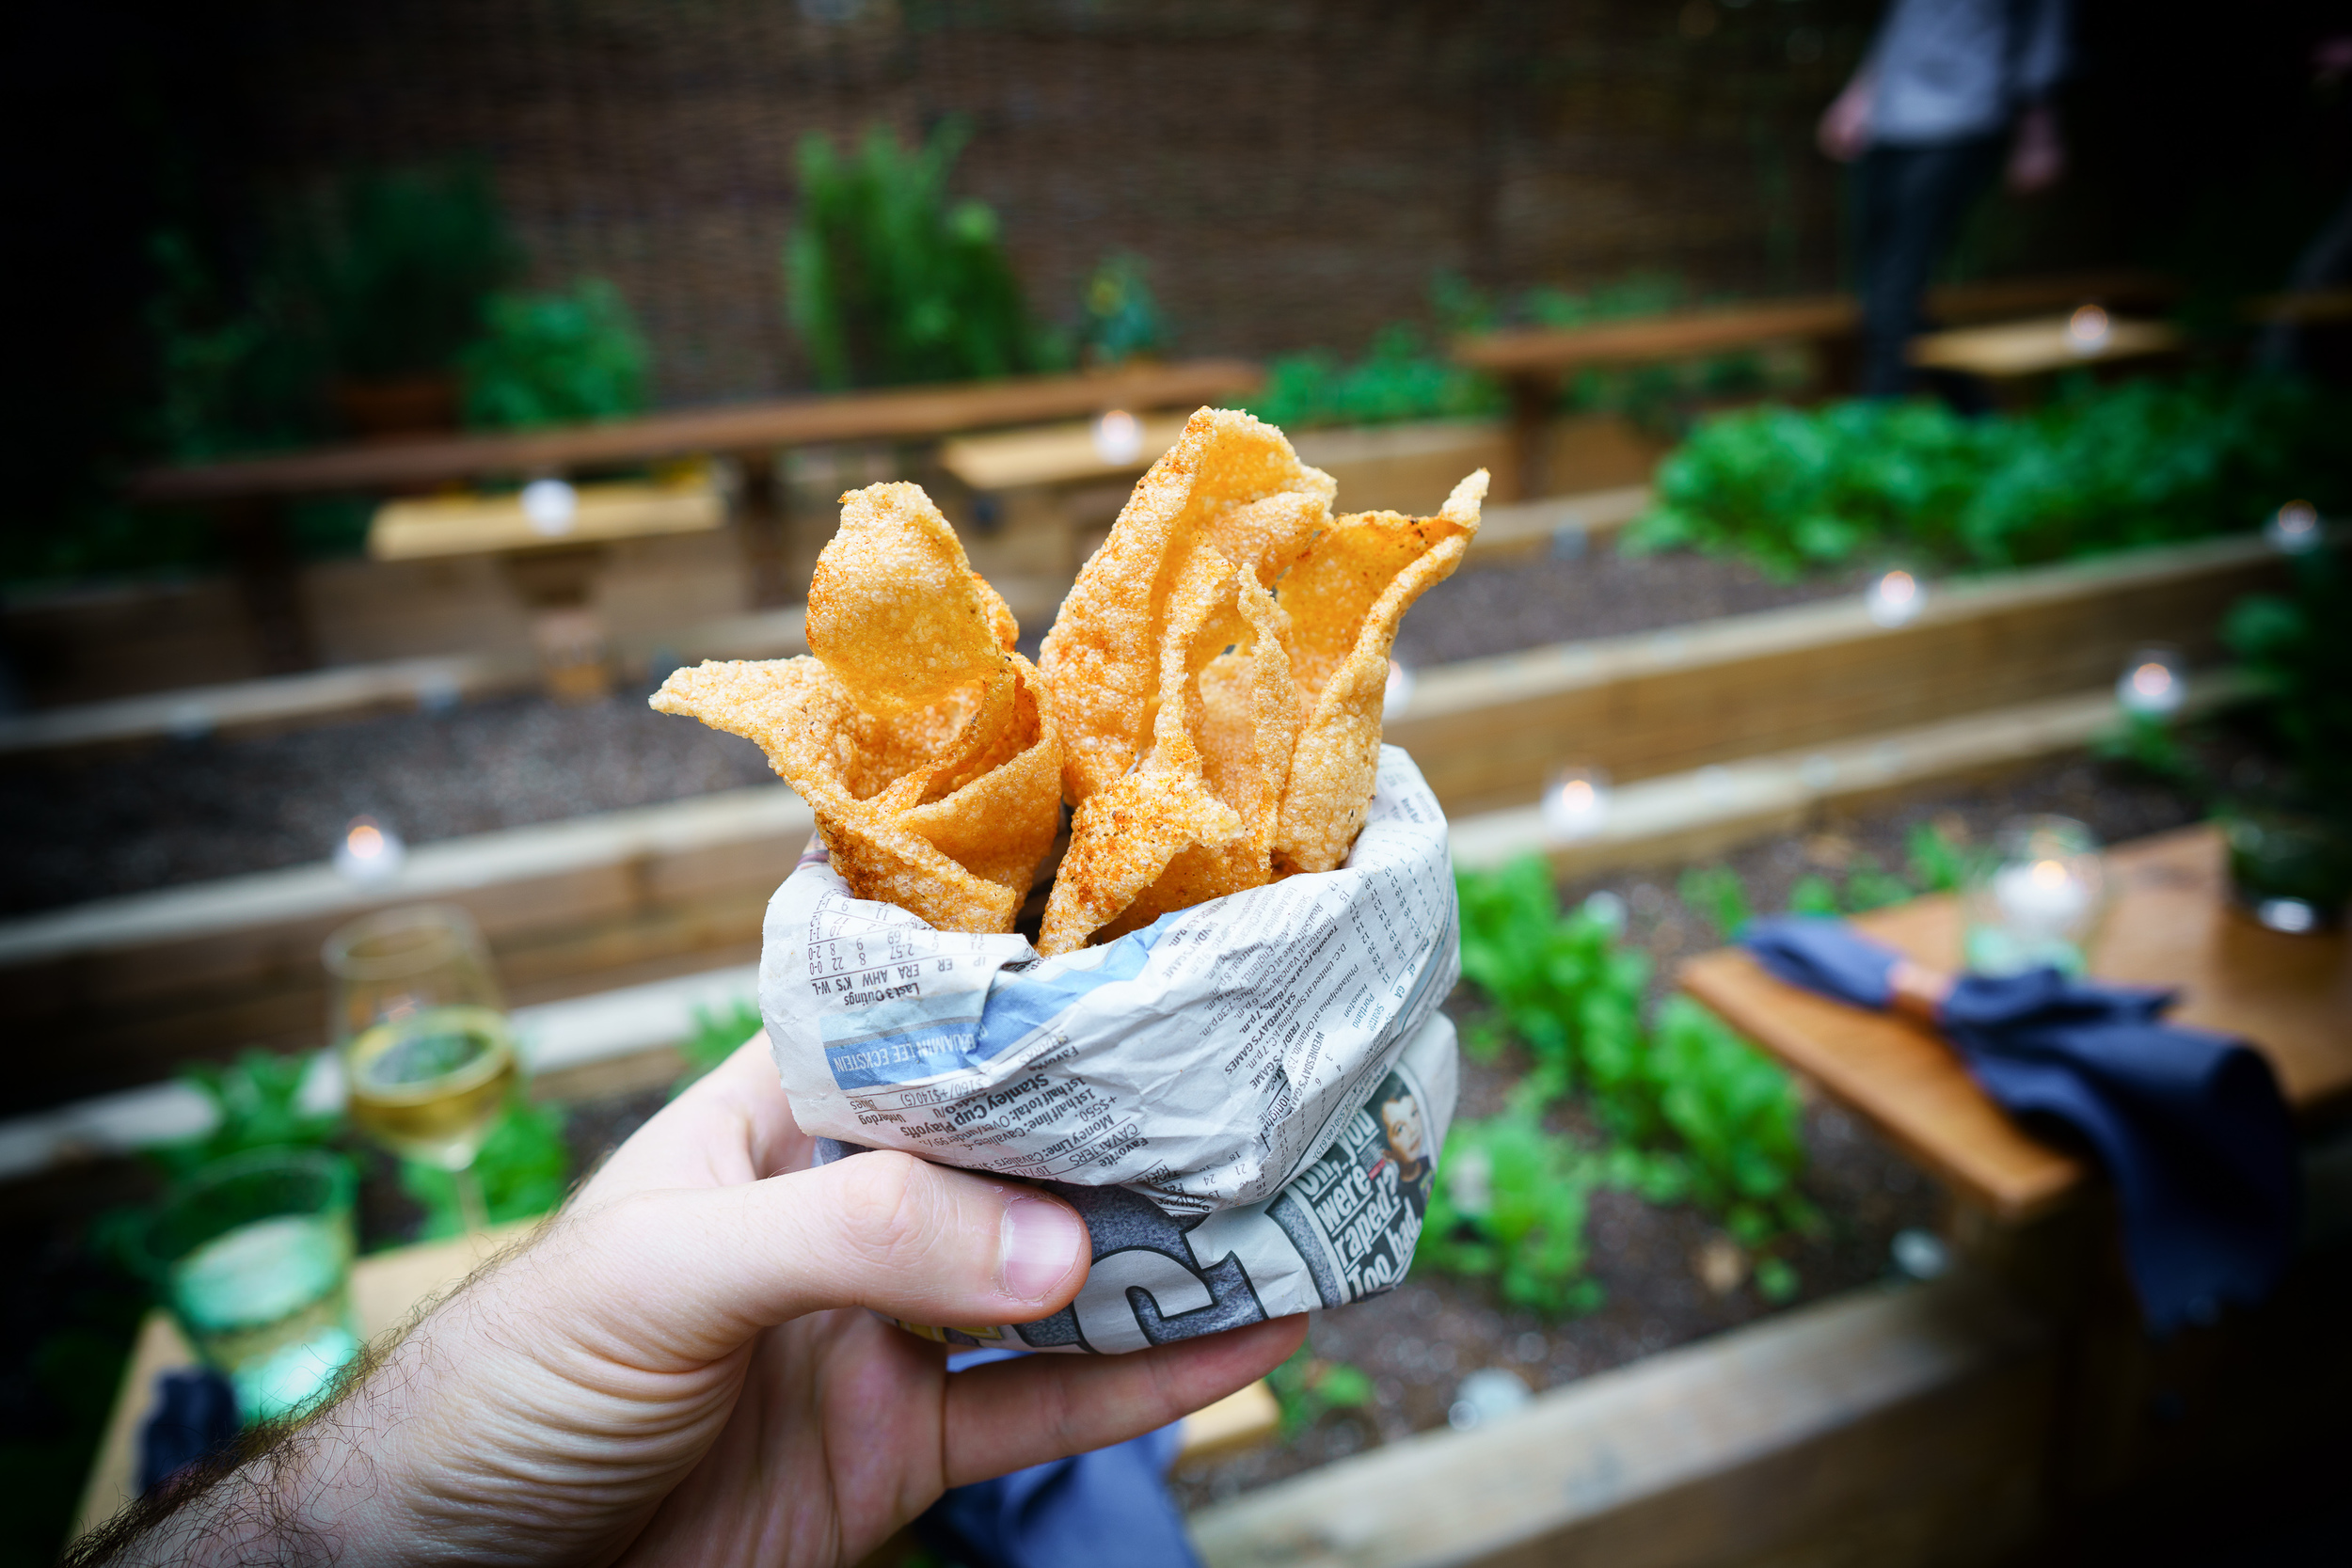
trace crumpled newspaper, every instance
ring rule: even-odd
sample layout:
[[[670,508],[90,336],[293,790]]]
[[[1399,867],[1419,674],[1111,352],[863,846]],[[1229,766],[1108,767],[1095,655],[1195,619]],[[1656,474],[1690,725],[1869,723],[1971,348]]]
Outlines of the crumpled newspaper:
[[[880,1147],[1048,1186],[1080,1208],[1094,1237],[1094,1269],[1076,1304],[1038,1324],[918,1329],[955,1341],[1112,1353],[1356,1299],[1397,1284],[1408,1264],[1457,1086],[1454,1028],[1438,1009],[1458,976],[1458,923],[1442,813],[1406,753],[1385,746],[1367,822],[1343,864],[1180,910],[1109,943],[1043,959],[1025,936],[940,932],[896,906],[853,897],[815,844],[769,905],[760,974],[760,1007],[796,1119],[834,1155]]]

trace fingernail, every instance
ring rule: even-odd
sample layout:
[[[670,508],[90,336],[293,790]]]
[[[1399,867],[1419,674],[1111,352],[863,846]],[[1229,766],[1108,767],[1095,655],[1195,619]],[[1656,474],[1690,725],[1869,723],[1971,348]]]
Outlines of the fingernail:
[[[1002,1280],[1005,1291],[1015,1298],[1030,1302],[1045,1297],[1065,1278],[1089,1243],[1085,1227],[1073,1211],[1059,1203],[1041,1198],[1020,1197],[1008,1204],[1001,1222]]]

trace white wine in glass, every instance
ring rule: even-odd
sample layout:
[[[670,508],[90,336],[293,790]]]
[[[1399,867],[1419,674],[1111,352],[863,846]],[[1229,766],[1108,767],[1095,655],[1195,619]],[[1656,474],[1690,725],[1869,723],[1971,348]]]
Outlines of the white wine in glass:
[[[477,1006],[432,1008],[377,1024],[354,1038],[344,1052],[349,1115],[362,1130],[404,1157],[454,1171],[469,1167],[501,1116],[518,1075],[511,1033],[504,1015]]]
[[[330,937],[322,956],[335,981],[329,1022],[344,1066],[349,1116],[364,1132],[398,1155],[451,1171],[466,1225],[472,1230],[486,1228],[487,1217],[472,1162],[503,1114],[521,1074],[514,1040],[481,934],[462,909],[419,906],[384,911],[354,922]]]

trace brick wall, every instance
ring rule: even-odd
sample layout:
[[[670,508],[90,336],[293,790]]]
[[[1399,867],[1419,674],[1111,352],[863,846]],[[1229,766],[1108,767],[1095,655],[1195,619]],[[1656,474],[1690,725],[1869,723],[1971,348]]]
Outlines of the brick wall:
[[[876,122],[914,135],[946,113],[968,116],[976,130],[958,184],[995,206],[1036,306],[1055,317],[1073,315],[1079,278],[1107,250],[1142,253],[1187,354],[1359,346],[1378,324],[1421,311],[1433,271],[1453,268],[1490,283],[1585,285],[1661,267],[1704,289],[1767,292],[1828,286],[1837,270],[1837,175],[1810,150],[1810,124],[1862,45],[1869,0],[1571,0],[1550,5],[1470,0],[388,0],[369,7],[283,7],[256,33],[242,84],[271,175],[298,182],[354,162],[485,151],[542,280],[602,273],[628,293],[656,343],[661,401],[699,402],[798,388],[808,375],[781,315],[778,256],[794,203],[793,147],[811,131],[847,137]]]

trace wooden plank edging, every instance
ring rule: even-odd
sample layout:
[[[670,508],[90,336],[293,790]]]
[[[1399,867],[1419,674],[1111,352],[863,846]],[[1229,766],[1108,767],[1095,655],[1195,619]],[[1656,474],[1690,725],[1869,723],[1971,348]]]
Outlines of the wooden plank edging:
[[[1615,1568],[1745,1562],[1826,1534],[1875,1530],[1884,1548],[1866,1559],[1885,1567],[1985,1560],[2026,1536],[2035,1520],[2051,1386],[2045,1331],[1980,1280],[1955,1277],[1933,1285],[1867,1287],[1552,1390],[1518,1416],[1467,1433],[1426,1433],[1196,1513],[1189,1526],[1207,1568],[1434,1568],[1438,1565],[1594,1560]]]

